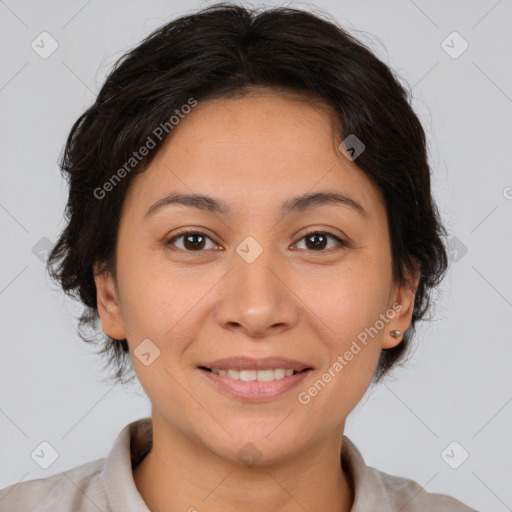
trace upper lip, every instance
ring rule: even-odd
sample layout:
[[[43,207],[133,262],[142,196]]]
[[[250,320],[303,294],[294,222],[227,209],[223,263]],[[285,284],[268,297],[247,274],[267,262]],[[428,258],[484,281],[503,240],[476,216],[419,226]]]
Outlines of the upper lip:
[[[211,369],[222,369],[226,370],[230,369],[245,370],[252,370],[275,369],[281,368],[288,369],[292,369],[298,372],[312,367],[295,359],[293,359],[278,357],[271,357],[256,359],[245,357],[234,357],[232,358],[219,359],[214,361],[206,361],[198,365],[200,367],[205,367]]]

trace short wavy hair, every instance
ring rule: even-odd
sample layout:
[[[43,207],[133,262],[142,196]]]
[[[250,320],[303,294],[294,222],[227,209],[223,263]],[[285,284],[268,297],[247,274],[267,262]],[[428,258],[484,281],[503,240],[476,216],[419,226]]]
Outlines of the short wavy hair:
[[[160,27],[116,61],[93,104],[73,124],[59,162],[62,173],[70,185],[65,214],[67,223],[49,256],[47,268],[51,276],[67,294],[80,301],[85,306],[79,319],[78,332],[83,341],[103,344],[100,352],[115,369],[111,377],[119,382],[126,382],[134,377],[127,341],[112,339],[100,331],[91,336],[87,332],[98,323],[97,297],[93,273],[94,262],[100,262],[115,275],[115,252],[122,204],[134,176],[146,169],[168,136],[169,130],[125,177],[102,198],[96,193],[152,134],[192,97],[199,101],[248,93],[252,87],[263,87],[278,92],[305,93],[328,104],[334,114],[341,139],[352,133],[367,146],[354,163],[368,176],[384,197],[388,217],[394,282],[406,284],[408,271],[421,269],[410,327],[397,347],[382,350],[374,381],[378,380],[405,355],[418,320],[423,319],[431,303],[431,292],[441,280],[447,268],[447,255],[443,238],[446,234],[432,196],[425,133],[409,102],[412,95],[401,83],[399,77],[363,44],[327,16],[293,8],[251,9],[233,4],[219,3],[194,13],[180,17]]]

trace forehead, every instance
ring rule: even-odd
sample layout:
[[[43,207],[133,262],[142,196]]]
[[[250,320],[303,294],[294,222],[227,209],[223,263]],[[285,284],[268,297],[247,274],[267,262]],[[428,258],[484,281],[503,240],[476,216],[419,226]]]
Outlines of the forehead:
[[[174,190],[184,193],[203,193],[224,199],[237,211],[269,207],[272,203],[280,204],[288,197],[326,189],[354,195],[371,210],[384,207],[382,197],[369,178],[339,151],[340,136],[336,133],[332,111],[326,105],[303,98],[266,92],[260,92],[241,97],[213,99],[201,102],[176,125],[147,169],[135,177],[128,195],[136,196],[140,208]]]

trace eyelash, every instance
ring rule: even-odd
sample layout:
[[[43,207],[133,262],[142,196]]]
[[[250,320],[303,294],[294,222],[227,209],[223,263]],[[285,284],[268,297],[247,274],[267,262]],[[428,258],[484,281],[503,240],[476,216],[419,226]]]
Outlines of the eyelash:
[[[303,240],[309,236],[316,234],[320,234],[325,235],[329,238],[336,240],[341,248],[345,247],[349,247],[349,243],[337,236],[327,231],[313,230],[303,235],[297,243]],[[215,243],[206,233],[198,230],[190,230],[179,233],[171,238],[165,241],[165,246],[169,246],[173,245],[175,241],[179,239],[188,235],[199,235],[207,238]],[[184,252],[191,253],[197,252],[198,253],[207,251],[205,249],[194,251],[183,249],[172,249],[175,250],[179,250]],[[331,252],[334,248],[329,249],[322,249],[317,251],[305,249],[309,252]]]

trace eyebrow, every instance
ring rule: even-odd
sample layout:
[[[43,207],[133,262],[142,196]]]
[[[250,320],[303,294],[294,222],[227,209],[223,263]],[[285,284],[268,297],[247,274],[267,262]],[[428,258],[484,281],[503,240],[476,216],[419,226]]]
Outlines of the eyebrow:
[[[280,211],[281,215],[285,215],[292,212],[301,212],[316,207],[329,204],[338,204],[352,208],[361,215],[367,217],[368,213],[362,205],[357,201],[349,196],[333,191],[318,192],[306,194],[294,197],[284,202],[281,206]],[[177,204],[227,216],[232,215],[232,210],[226,202],[219,200],[207,195],[197,194],[186,194],[175,192],[171,193],[154,203],[145,214],[144,219],[167,206]]]

